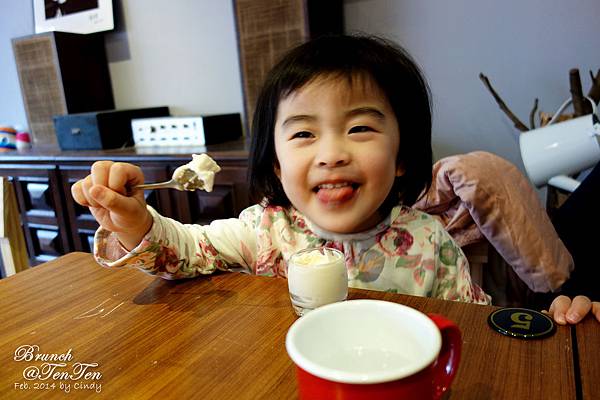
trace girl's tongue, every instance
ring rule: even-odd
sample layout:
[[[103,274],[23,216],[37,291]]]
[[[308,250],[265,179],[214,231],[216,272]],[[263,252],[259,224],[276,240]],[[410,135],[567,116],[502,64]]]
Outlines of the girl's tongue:
[[[316,194],[318,199],[323,202],[327,203],[336,202],[342,202],[348,200],[353,197],[355,190],[350,184],[345,186],[330,188],[319,188]]]

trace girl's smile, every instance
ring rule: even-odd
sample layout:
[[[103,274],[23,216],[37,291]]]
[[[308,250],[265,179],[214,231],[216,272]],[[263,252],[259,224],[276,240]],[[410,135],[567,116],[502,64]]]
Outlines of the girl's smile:
[[[281,100],[278,107],[275,129],[275,146],[278,163],[277,174],[292,205],[323,229],[339,233],[358,232],[374,226],[384,217],[377,212],[391,190],[395,177],[403,173],[396,165],[400,139],[396,117],[384,94],[370,78],[361,76],[350,78],[334,76],[318,77]]]

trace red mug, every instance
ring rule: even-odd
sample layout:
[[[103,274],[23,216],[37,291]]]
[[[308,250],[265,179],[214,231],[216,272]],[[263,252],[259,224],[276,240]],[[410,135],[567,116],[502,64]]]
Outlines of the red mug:
[[[375,300],[352,300],[322,306],[300,318],[291,326],[286,337],[286,350],[296,365],[299,398],[303,400],[310,399],[368,400],[403,399],[417,399],[422,400],[439,399],[449,387],[458,369],[462,343],[460,330],[456,324],[440,315],[426,315],[412,308],[397,303]]]

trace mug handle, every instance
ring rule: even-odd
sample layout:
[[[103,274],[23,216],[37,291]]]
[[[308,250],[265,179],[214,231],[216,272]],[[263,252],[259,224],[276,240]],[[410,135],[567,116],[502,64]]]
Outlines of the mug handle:
[[[558,175],[553,177],[548,180],[548,185],[550,185],[567,191],[571,193],[575,191],[581,182],[578,181],[570,177],[563,175]]]
[[[433,369],[434,399],[440,399],[444,392],[448,389],[456,374],[460,360],[462,343],[460,328],[452,321],[438,314],[428,314],[428,316],[437,326],[441,332],[442,340],[442,346],[439,354],[433,365]]]

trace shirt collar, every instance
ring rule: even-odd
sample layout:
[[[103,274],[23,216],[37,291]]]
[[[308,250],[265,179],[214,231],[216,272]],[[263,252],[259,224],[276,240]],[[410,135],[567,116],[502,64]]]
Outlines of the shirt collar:
[[[329,241],[339,242],[360,241],[370,239],[387,230],[390,226],[392,221],[393,221],[398,217],[401,207],[402,206],[396,206],[391,211],[382,221],[372,228],[361,232],[344,234],[340,233],[331,232],[321,228],[305,216],[300,213],[295,209],[293,211],[303,218],[306,224],[307,228],[319,237]]]

